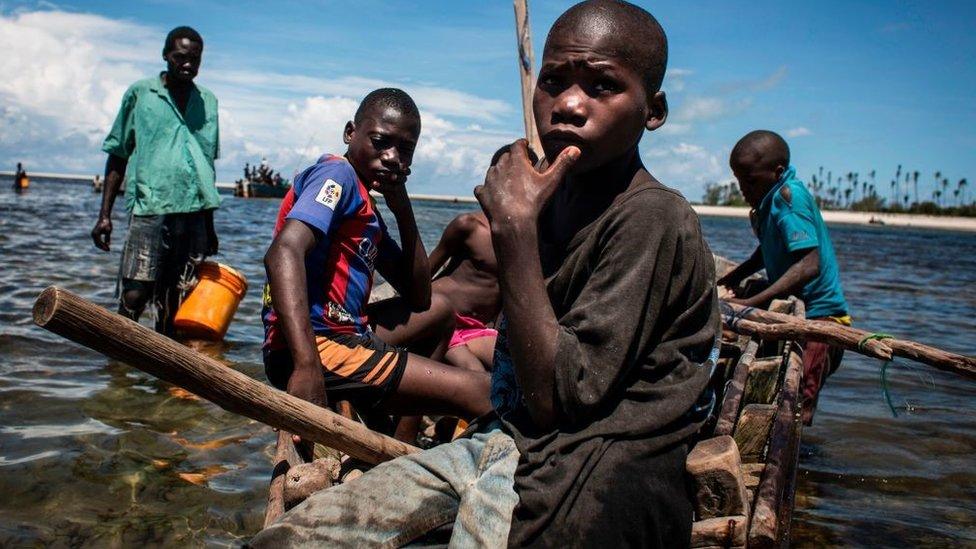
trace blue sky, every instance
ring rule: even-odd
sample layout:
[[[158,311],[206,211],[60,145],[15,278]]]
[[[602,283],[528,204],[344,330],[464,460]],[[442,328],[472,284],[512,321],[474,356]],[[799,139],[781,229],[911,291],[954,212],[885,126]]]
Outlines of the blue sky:
[[[404,86],[420,103],[426,123],[410,185],[414,193],[467,194],[479,182],[493,150],[522,133],[511,2],[256,2],[226,3],[176,0],[163,2],[0,2],[0,74],[0,165],[7,169],[20,159],[32,170],[96,173],[105,161],[98,149],[127,84],[162,68],[159,52],[166,30],[187,23],[201,31],[207,45],[198,82],[212,89],[220,99],[223,158],[218,161],[218,180],[232,181],[245,161],[258,161],[263,155],[288,175],[323,151],[340,149],[340,128],[364,93],[380,85]],[[705,183],[728,181],[727,154],[736,139],[749,130],[767,127],[788,136],[799,173],[806,178],[821,165],[835,173],[877,171],[878,185],[886,197],[897,164],[921,172],[920,196],[929,198],[936,169],[953,182],[976,175],[976,109],[969,103],[976,85],[976,6],[961,2],[845,2],[798,3],[760,2],[640,2],[657,16],[669,35],[671,54],[666,88],[672,112],[664,128],[645,137],[641,151],[653,174],[698,201]],[[537,61],[549,26],[570,3],[529,0]]]

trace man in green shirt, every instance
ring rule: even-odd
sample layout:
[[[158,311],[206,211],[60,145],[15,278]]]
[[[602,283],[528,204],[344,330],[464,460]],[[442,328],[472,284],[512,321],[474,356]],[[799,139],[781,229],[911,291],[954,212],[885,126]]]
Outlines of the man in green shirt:
[[[150,301],[155,308],[156,331],[172,336],[173,320],[183,295],[194,277],[196,267],[205,256],[217,253],[218,243],[213,224],[213,212],[220,204],[215,182],[214,161],[219,152],[217,100],[210,91],[193,83],[201,61],[204,40],[190,27],[177,27],[168,34],[162,53],[168,67],[161,75],[135,82],[124,94],[120,110],[102,148],[108,155],[102,201],[98,219],[91,233],[95,246],[108,252],[112,230],[111,213],[115,198],[124,178],[126,185],[126,206],[130,213],[129,232],[124,246],[119,277],[119,313],[136,321]]]

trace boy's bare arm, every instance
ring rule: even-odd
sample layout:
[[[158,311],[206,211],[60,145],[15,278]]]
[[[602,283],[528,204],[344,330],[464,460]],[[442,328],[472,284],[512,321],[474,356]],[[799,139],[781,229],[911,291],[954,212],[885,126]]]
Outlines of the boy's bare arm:
[[[454,218],[445,229],[440,240],[431,253],[428,260],[431,273],[435,275],[451,258],[457,256],[463,251],[466,241],[475,228],[474,224],[479,223],[469,214],[463,214]]]
[[[115,200],[124,178],[127,166],[127,159],[109,154],[106,163],[101,205],[98,218],[94,227],[91,232],[92,239],[96,247],[105,251],[109,251],[112,230],[111,215]]]
[[[717,285],[733,288],[737,286],[746,278],[759,271],[763,266],[763,256],[761,247],[757,247],[751,256],[717,281]]]
[[[431,273],[425,248],[420,238],[411,204],[407,195],[404,184],[387,189],[381,189],[387,205],[395,217],[400,236],[402,252],[399,258],[390,261],[386,258],[380,258],[377,267],[383,277],[393,285],[414,311],[423,311],[429,309],[431,301]]]
[[[577,147],[567,147],[544,173],[537,172],[530,161],[525,140],[519,140],[488,172],[485,183],[474,191],[490,222],[493,245],[499,266],[499,278],[503,307],[509,326],[508,335],[509,347],[518,382],[524,393],[527,406],[535,424],[544,429],[553,425],[556,419],[554,392],[554,364],[559,326],[547,294],[538,249],[537,223],[540,212],[580,153]]]
[[[288,393],[322,406],[327,404],[322,368],[309,315],[307,280],[305,266],[305,257],[315,244],[315,232],[301,221],[292,219],[287,221],[268,249],[264,259],[273,305],[292,356],[294,369],[287,386]]]
[[[765,306],[774,299],[787,297],[791,295],[799,295],[805,285],[819,275],[820,256],[818,248],[805,249],[794,253],[794,257],[799,257],[783,275],[763,291],[749,298],[735,298],[728,301],[748,306]]]

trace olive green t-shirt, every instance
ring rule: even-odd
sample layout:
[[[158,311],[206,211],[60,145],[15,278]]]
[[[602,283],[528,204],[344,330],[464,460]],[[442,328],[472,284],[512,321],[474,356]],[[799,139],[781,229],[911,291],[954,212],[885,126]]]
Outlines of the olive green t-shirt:
[[[666,502],[676,508],[686,496],[683,487],[683,450],[668,456],[669,449],[684,444],[699,428],[714,404],[714,393],[707,388],[714,363],[721,327],[714,282],[714,260],[701,232],[698,218],[681,194],[658,183],[643,170],[601,215],[571,236],[545,212],[540,220],[539,240],[540,258],[550,302],[559,325],[553,371],[555,427],[542,429],[533,422],[523,398],[511,411],[498,410],[506,430],[514,439],[520,454],[514,485],[520,501],[514,511],[509,540],[510,546],[590,546],[594,540],[628,538],[630,546],[652,546],[679,535],[683,530],[674,524],[669,531],[649,532],[644,522],[642,507]],[[507,329],[502,327],[495,352],[495,371],[505,367]]]
[[[219,207],[220,201],[215,182],[214,160],[219,156],[219,139],[217,101],[213,93],[199,85],[193,85],[184,115],[179,111],[159,75],[136,82],[125,92],[118,115],[101,149],[105,152],[128,160],[126,171],[126,207],[136,216],[195,212]]]

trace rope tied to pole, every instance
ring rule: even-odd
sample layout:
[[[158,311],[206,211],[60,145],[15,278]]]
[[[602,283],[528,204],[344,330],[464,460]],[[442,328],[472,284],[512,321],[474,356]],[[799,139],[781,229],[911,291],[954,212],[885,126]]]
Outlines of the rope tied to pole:
[[[748,306],[738,311],[739,312],[733,311],[729,307],[730,312],[722,311],[726,313],[728,327],[735,332],[739,333],[738,327],[738,323],[750,314],[756,307]]]
[[[884,399],[894,418],[898,417],[897,411],[892,402],[887,380],[887,368],[894,360],[883,360],[880,372],[880,382]],[[877,332],[866,335],[859,341],[857,347],[859,351],[863,351],[867,342],[873,340],[894,339],[894,336],[884,333]]]
[[[867,343],[872,340],[894,339],[894,336],[884,333],[879,332],[875,332],[867,335],[860,340],[857,345],[858,351],[863,352]]]

